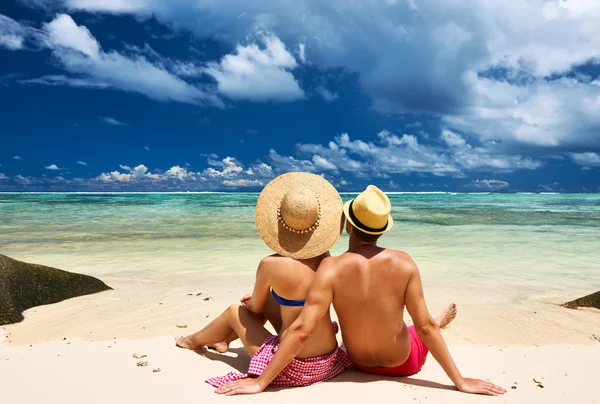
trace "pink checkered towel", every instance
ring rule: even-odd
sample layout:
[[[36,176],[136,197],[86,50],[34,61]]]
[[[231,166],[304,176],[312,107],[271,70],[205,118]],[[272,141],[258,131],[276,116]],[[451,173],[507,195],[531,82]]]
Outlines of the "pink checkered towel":
[[[351,363],[345,351],[338,346],[334,352],[328,355],[304,359],[295,359],[271,382],[270,386],[277,387],[298,387],[310,385],[328,380],[340,374],[350,367]],[[248,372],[247,374],[232,372],[224,376],[210,378],[205,382],[216,388],[221,386],[228,382],[249,377],[255,378],[261,375],[274,356],[279,346],[279,337],[276,335],[267,338],[263,344],[251,359]],[[339,329],[336,322],[332,322],[336,335]]]

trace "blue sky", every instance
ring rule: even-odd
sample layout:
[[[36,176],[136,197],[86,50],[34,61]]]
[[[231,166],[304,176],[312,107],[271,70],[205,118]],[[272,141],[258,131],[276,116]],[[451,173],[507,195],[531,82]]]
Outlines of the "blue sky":
[[[467,0],[452,2],[405,0],[349,1],[345,0],[247,1],[237,0],[10,0],[0,3],[0,191],[256,191],[279,173],[301,170],[323,175],[342,191],[360,190],[372,182],[387,191],[465,191],[600,192],[600,3],[582,0],[557,1],[545,0]]]

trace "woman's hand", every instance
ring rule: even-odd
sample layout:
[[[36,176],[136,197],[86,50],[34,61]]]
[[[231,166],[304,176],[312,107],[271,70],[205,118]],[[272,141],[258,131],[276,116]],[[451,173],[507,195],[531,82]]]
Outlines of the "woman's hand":
[[[240,299],[240,304],[241,302],[242,306],[246,307],[248,301],[251,299],[252,295],[253,294],[249,293],[245,295]]]
[[[232,381],[227,383],[215,390],[215,393],[220,394],[224,394],[228,396],[243,394],[257,394],[262,392],[264,388],[261,383],[257,379],[251,378],[239,379],[241,380]]]

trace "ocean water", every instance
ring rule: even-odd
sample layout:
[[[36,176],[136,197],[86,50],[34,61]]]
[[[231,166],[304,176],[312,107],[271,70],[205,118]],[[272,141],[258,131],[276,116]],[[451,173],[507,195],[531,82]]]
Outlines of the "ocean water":
[[[179,273],[253,273],[259,259],[270,252],[259,238],[254,225],[254,208],[258,195],[245,193],[187,194],[0,194],[0,253],[22,259],[98,276],[138,276]],[[395,224],[393,230],[382,238],[380,244],[409,252],[420,267],[424,278],[436,291],[450,285],[464,294],[476,287],[481,298],[495,301],[500,294],[517,300],[549,295],[555,292],[600,290],[600,194],[461,194],[439,193],[435,194],[390,194]],[[345,233],[331,251],[336,255],[346,250],[347,238]],[[352,198],[353,194],[342,194],[344,200]]]

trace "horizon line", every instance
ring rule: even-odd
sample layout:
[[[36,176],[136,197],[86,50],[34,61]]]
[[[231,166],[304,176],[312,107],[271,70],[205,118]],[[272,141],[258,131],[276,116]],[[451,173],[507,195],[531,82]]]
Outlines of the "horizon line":
[[[0,191],[0,194],[11,194],[15,195],[20,194],[63,194],[96,195],[103,195],[126,194],[134,195],[170,194],[174,195],[179,194],[260,194],[260,192],[252,191],[245,192],[243,191],[25,191],[21,192],[15,191]],[[551,192],[545,191],[541,192],[529,191],[506,191],[508,192],[496,191],[462,192],[456,191],[389,191],[384,193],[391,195],[412,194],[428,194],[467,195],[508,194],[535,195],[579,194],[600,194],[600,192]],[[358,194],[363,191],[343,191],[338,194]]]

